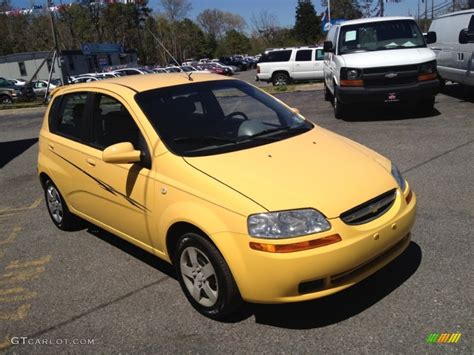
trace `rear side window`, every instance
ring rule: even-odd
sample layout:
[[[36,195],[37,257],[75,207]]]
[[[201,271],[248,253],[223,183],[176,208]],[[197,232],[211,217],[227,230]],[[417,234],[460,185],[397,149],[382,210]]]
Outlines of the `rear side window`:
[[[312,53],[314,51],[310,50],[298,50],[296,54],[296,61],[311,61]]]
[[[68,94],[58,98],[53,102],[50,113],[49,122],[50,132],[62,135],[75,140],[81,140],[84,124],[84,116],[87,97],[87,93],[75,93],[73,94]]]
[[[291,56],[292,52],[291,50],[283,50],[279,51],[273,51],[266,54],[262,56],[260,62],[282,62],[289,61]]]
[[[323,50],[319,49],[317,49],[316,52],[316,59],[317,61],[322,60],[324,60],[324,54]]]

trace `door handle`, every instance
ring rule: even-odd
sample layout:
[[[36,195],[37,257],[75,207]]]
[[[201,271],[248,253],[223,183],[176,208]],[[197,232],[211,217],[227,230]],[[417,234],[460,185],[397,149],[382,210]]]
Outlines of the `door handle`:
[[[49,150],[53,151],[54,149],[54,144],[50,143],[48,143],[48,146]]]
[[[96,161],[93,159],[88,157],[87,159],[86,157],[86,160],[87,164],[93,167],[97,166],[96,165]]]

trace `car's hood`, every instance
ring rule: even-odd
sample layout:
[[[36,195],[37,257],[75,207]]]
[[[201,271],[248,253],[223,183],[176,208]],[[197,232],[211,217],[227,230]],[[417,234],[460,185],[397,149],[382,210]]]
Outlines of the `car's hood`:
[[[317,209],[329,218],[337,217],[343,212],[387,191],[398,186],[390,173],[390,162],[370,150],[344,138],[318,127],[309,132],[281,141],[235,152],[210,156],[184,158],[189,164],[245,195],[270,211],[312,207]]]
[[[406,48],[402,49],[398,49],[374,51],[346,54],[342,55],[345,61],[344,66],[351,68],[363,68],[380,67],[404,65],[417,64],[429,61],[435,60],[435,54],[430,48]]]

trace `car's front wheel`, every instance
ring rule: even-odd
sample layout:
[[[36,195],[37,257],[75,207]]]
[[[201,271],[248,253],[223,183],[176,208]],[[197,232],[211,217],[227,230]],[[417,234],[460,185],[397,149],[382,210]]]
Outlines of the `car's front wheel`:
[[[179,239],[175,254],[173,259],[175,268],[181,287],[187,298],[194,308],[202,314],[213,319],[222,319],[232,314],[241,306],[242,302],[239,291],[228,266],[220,253],[212,243],[204,237],[195,233],[186,233]]]
[[[339,101],[337,97],[335,96],[334,95],[333,101],[334,115],[336,119],[342,119],[346,116],[347,112],[347,106]]]

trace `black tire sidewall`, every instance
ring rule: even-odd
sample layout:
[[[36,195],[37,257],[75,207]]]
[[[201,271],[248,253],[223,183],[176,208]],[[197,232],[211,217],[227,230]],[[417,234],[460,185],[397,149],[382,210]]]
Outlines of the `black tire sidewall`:
[[[205,238],[199,234],[191,233],[186,233],[179,239],[173,261],[178,279],[181,287],[187,299],[196,310],[207,317],[218,320],[224,318],[235,311],[241,303],[240,295],[231,273],[224,259],[218,250]],[[218,297],[216,303],[210,307],[203,306],[196,301],[189,292],[183,280],[182,274],[180,270],[180,263],[181,255],[184,249],[191,246],[197,248],[208,258],[215,270],[218,284]]]
[[[59,229],[67,231],[69,230],[73,230],[77,221],[76,217],[71,214],[61,193],[57,187],[52,181],[53,180],[47,179],[44,184],[44,189],[45,201],[48,214],[52,221]],[[58,194],[61,201],[63,212],[63,217],[60,223],[56,222],[53,217],[50,210],[47,199],[48,199],[47,190],[49,186],[53,186],[56,190]]]

